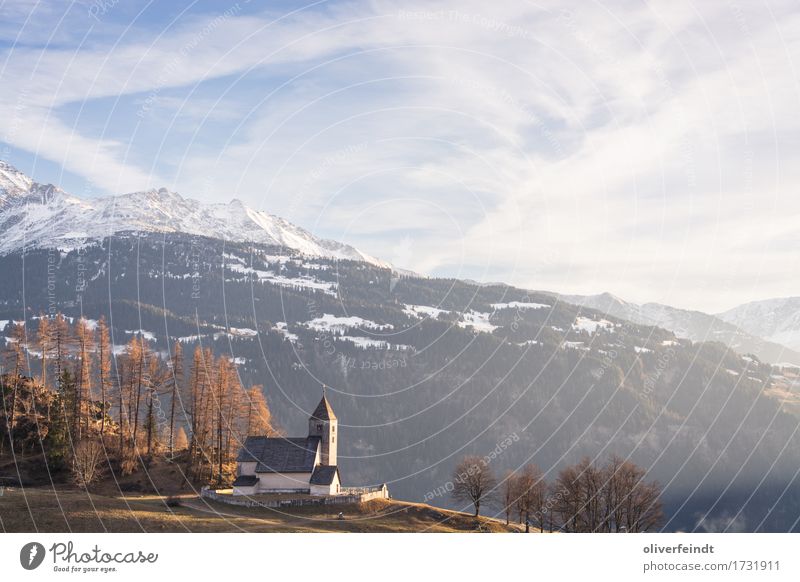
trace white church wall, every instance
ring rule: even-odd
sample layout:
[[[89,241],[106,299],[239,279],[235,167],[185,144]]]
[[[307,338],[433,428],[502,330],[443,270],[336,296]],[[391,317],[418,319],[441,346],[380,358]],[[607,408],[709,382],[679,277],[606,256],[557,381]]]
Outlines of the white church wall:
[[[331,491],[331,486],[325,485],[313,485],[313,483],[310,487],[310,494],[319,496],[324,495],[328,495],[332,494]]]
[[[338,472],[334,477],[333,482],[329,485],[310,485],[310,491],[311,495],[335,495],[340,493],[340,484],[338,476]]]
[[[312,473],[258,473],[260,479],[258,487],[258,492],[265,492],[270,490],[287,491],[302,489],[309,489],[309,484]]]

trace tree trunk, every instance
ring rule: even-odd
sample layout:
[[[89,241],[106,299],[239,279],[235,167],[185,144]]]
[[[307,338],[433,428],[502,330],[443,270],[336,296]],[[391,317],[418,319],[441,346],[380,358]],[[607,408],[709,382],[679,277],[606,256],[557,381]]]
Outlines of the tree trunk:
[[[14,431],[15,420],[16,404],[19,380],[19,375],[17,374],[14,379],[14,384],[13,384],[10,416],[7,424],[8,430],[7,430],[10,448],[13,455],[14,450],[13,429]]]
[[[153,413],[153,394],[151,390],[149,393],[147,408],[147,452],[149,456],[152,450],[152,446],[153,426],[154,422]]]
[[[173,385],[172,398],[171,402],[170,417],[169,442],[169,453],[170,459],[174,458],[174,424],[175,404],[175,400],[176,394],[175,385]]]

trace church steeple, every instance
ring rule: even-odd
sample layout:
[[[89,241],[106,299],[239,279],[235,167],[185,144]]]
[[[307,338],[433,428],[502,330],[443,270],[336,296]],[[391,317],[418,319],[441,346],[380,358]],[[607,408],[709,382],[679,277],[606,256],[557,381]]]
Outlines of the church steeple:
[[[336,430],[338,421],[328,400],[326,394],[325,386],[323,386],[323,391],[322,398],[309,419],[309,437],[320,437],[322,442],[321,459],[321,465],[336,465],[337,454]]]

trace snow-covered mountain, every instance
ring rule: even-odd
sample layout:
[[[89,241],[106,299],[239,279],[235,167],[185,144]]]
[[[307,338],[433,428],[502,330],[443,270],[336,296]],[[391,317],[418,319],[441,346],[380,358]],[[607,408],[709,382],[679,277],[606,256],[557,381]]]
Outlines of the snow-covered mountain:
[[[671,331],[678,337],[698,342],[719,341],[742,354],[754,354],[765,361],[775,363],[787,362],[800,364],[800,340],[800,298],[795,298],[793,312],[790,305],[779,307],[768,301],[749,304],[716,316],[702,312],[677,308],[657,303],[638,304],[625,301],[609,293],[588,296],[570,295],[558,295],[560,300],[589,308],[642,325],[658,326]],[[775,312],[773,319],[774,326],[763,325],[763,313]]]
[[[717,315],[721,319],[735,325],[748,332],[770,341],[782,344],[796,350],[800,350],[800,297],[790,297],[750,302],[739,306]]]
[[[310,256],[364,261],[380,266],[389,265],[346,244],[316,237],[307,231],[279,217],[253,209],[236,200],[227,203],[205,204],[162,188],[103,198],[84,199],[71,195],[52,185],[39,184],[7,163],[0,161],[0,254],[5,254],[26,248],[72,247],[123,232],[153,232],[182,233],[238,242],[249,242],[282,246]]]

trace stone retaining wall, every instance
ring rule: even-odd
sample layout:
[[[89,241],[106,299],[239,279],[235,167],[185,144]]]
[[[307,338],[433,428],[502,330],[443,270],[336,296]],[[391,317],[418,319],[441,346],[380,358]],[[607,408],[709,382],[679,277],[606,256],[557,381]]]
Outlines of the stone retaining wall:
[[[385,484],[379,487],[367,488],[348,488],[348,494],[327,496],[316,496],[304,495],[293,498],[284,499],[278,498],[273,499],[253,497],[242,495],[232,496],[232,490],[213,490],[207,487],[201,489],[200,497],[232,505],[247,507],[265,507],[272,508],[327,505],[333,505],[361,503],[375,499],[389,499],[388,488]]]

